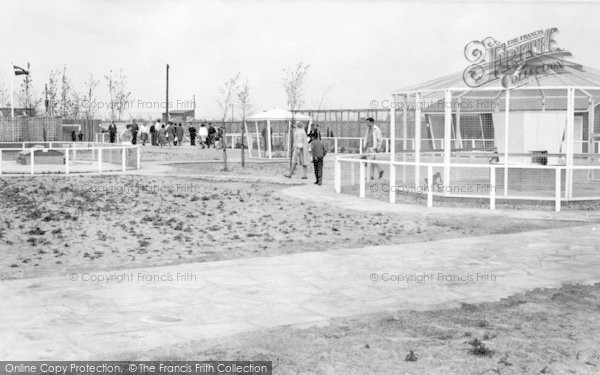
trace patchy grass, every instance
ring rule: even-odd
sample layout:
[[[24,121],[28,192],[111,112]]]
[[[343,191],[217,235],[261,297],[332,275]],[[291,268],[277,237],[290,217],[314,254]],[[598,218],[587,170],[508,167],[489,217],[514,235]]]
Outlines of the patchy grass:
[[[599,374],[600,367],[600,321],[597,317],[600,304],[600,283],[591,286],[569,285],[556,289],[539,289],[490,303],[466,304],[459,308],[433,311],[402,311],[336,319],[326,326],[303,328],[290,326],[243,334],[216,340],[192,342],[145,353],[126,353],[128,359],[143,358],[171,360],[227,358],[233,360],[249,359],[273,361],[274,373],[281,374],[559,374]],[[482,327],[481,321],[488,322]]]

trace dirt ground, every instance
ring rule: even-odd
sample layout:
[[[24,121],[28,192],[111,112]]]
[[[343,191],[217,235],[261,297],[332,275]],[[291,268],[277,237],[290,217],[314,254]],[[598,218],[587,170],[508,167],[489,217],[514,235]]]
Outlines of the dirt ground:
[[[3,255],[0,259],[0,279],[42,276],[87,270],[104,270],[286,254],[309,251],[325,251],[333,249],[423,241],[498,233],[507,233],[578,224],[573,222],[550,222],[504,219],[480,221],[468,216],[452,215],[436,217],[355,212],[292,199],[279,193],[283,186],[270,184],[214,183],[176,177],[106,176],[54,176],[14,177],[0,180],[0,250]]]
[[[600,322],[597,318],[600,305],[600,283],[591,286],[568,285],[558,289],[539,289],[491,303],[465,304],[460,308],[434,311],[402,311],[336,319],[326,326],[304,328],[290,326],[238,335],[218,340],[200,341],[145,353],[127,353],[127,358],[140,359],[185,360],[191,358],[202,360],[225,358],[236,360],[248,359],[273,361],[274,374],[428,374],[458,375],[470,374],[600,374]]]

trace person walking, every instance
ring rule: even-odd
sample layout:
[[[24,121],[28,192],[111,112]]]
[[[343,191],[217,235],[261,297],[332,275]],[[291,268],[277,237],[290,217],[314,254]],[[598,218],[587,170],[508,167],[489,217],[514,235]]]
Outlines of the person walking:
[[[139,128],[135,120],[133,123],[133,124],[130,129],[131,131],[132,138],[131,142],[133,145],[137,144],[137,139]]]
[[[324,158],[327,153],[326,147],[320,138],[314,137],[316,138],[311,138],[310,144],[316,181],[315,180],[315,184],[322,185],[323,169]]]
[[[208,130],[205,125],[206,124],[202,123],[198,131],[200,139],[200,143],[203,149],[207,144],[208,134]]]
[[[148,135],[148,130],[149,132],[148,126],[144,123],[143,123],[140,128],[140,133],[142,145],[145,146],[146,141],[147,143]]]
[[[380,128],[375,124],[373,118],[370,117],[366,119],[367,125],[367,130],[365,134],[364,141],[364,149],[367,154],[366,158],[371,160],[375,160],[376,158],[374,154],[378,152],[381,147],[382,143],[382,136]],[[378,178],[381,179],[384,173],[383,169],[378,165],[374,163],[369,163],[371,164],[370,171],[370,175],[372,180],[374,176],[375,169],[378,169]]]
[[[184,132],[184,130],[181,123],[179,123],[176,129],[177,144],[178,146],[182,146],[183,142]]]
[[[195,146],[196,136],[196,128],[192,125],[194,124],[190,124],[189,128],[188,128],[190,140],[191,146]]]
[[[170,122],[170,128],[169,126],[170,136],[170,140],[172,141],[172,145],[174,146],[177,145],[176,130],[176,126],[174,123]]]
[[[111,122],[108,128],[109,135],[109,139],[110,143],[115,143],[115,139],[117,130],[116,125],[113,123],[115,122]]]
[[[212,124],[213,123],[209,123],[208,130],[208,145],[209,149],[213,144],[214,146],[214,140],[216,131]]]
[[[297,165],[300,164],[303,169],[303,175],[300,179],[307,179],[307,168],[306,161],[308,158],[308,143],[307,141],[308,137],[304,128],[299,121],[296,125],[296,129],[294,132],[293,140],[293,144],[292,165],[289,174],[283,176],[291,178],[294,172]]]
[[[159,131],[158,132],[158,142],[161,148],[165,145],[167,144],[167,129],[166,129],[164,124],[163,123]]]

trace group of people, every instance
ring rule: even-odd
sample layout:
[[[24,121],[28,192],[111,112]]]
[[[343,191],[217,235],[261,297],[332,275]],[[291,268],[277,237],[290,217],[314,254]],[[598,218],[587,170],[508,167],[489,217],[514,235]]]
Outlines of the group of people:
[[[132,125],[128,125],[128,133],[126,138],[131,138],[131,143],[135,145],[139,141],[144,147],[147,143],[157,146],[182,146],[185,136],[185,132],[182,123],[177,124],[169,121],[165,123],[158,119],[154,124],[150,125],[144,124],[140,126],[134,121]],[[192,124],[188,128],[189,140],[191,146],[195,146],[197,139],[201,148],[216,148],[220,147],[223,134],[223,129],[220,127],[216,128],[210,123],[206,124],[202,123],[197,130]],[[116,143],[117,128],[115,124],[111,123],[108,128],[109,139],[110,143]]]
[[[303,169],[303,174],[302,179],[307,179],[307,160],[311,157],[313,163],[316,181],[315,184],[322,185],[323,165],[324,158],[327,153],[327,148],[321,140],[321,135],[317,125],[312,124],[308,134],[302,123],[297,123],[294,131],[293,138],[292,162],[290,172],[284,176],[290,178],[299,164]],[[383,139],[381,130],[375,123],[373,118],[370,117],[366,119],[367,129],[364,138],[363,146],[365,155],[364,158],[375,159],[375,154],[382,151]],[[381,179],[384,173],[383,169],[377,164],[371,163],[371,178],[373,179],[375,175],[375,169],[378,169],[378,178]],[[327,132],[329,136],[329,130]]]

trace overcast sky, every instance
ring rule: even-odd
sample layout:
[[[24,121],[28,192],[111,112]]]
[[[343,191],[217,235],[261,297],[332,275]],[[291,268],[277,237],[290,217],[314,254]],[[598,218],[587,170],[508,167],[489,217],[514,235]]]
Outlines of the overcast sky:
[[[299,61],[310,64],[305,86],[304,108],[316,108],[322,100],[325,108],[367,108],[372,99],[387,99],[393,90],[462,70],[468,65],[462,51],[468,42],[491,36],[503,41],[540,29],[557,27],[560,31],[556,38],[560,47],[572,51],[574,61],[600,69],[600,4],[593,2],[471,2],[313,1],[181,1],[143,0],[117,1],[99,0],[58,1],[0,0],[0,70],[5,86],[9,84],[8,69],[11,63],[23,66],[30,62],[36,95],[41,96],[50,71],[66,66],[74,87],[81,90],[90,72],[100,79],[110,70],[123,69],[128,78],[134,104],[130,114],[137,116],[148,112],[154,115],[161,112],[136,105],[164,101],[166,62],[171,66],[171,100],[184,102],[196,95],[198,118],[214,118],[222,116],[217,103],[219,86],[237,72],[250,83],[253,108],[258,111],[285,106],[285,95],[282,86],[283,67],[293,67]],[[106,82],[103,78],[97,93],[100,100],[107,100]]]

